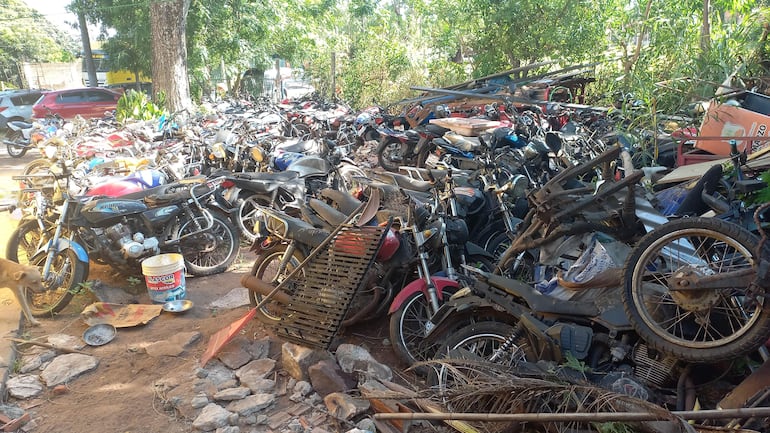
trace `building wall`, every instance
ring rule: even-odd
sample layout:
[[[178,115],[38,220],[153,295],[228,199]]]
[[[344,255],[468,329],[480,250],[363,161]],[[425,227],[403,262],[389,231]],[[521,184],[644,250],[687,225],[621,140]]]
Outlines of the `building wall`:
[[[73,62],[71,63],[23,63],[22,67],[27,87],[32,88],[57,90],[83,87],[81,67],[81,62]]]

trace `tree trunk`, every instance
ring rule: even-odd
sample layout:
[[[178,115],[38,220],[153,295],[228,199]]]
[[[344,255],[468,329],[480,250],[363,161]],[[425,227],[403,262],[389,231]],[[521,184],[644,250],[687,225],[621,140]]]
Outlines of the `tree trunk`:
[[[152,40],[152,69],[153,91],[156,95],[160,92],[165,93],[166,101],[166,108],[172,112],[192,107],[187,69],[186,32],[186,20],[191,0],[153,0],[150,4],[150,17]]]
[[[709,14],[710,8],[710,0],[703,0],[702,23],[700,41],[700,47],[703,54],[708,53],[710,46],[710,18]]]
[[[97,87],[98,85],[97,73],[94,62],[90,42],[90,38],[85,15],[83,10],[84,6],[81,1],[78,5],[77,13],[79,24],[83,49],[83,57],[85,64],[89,82],[85,83],[88,87]]]

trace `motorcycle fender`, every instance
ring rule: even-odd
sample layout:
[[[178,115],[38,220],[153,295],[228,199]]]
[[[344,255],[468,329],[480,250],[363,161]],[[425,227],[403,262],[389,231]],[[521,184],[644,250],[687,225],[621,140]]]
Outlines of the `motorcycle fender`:
[[[56,249],[56,252],[60,252],[67,249],[71,249],[75,252],[78,259],[85,264],[89,264],[89,259],[87,251],[79,244],[75,242],[71,241],[67,239],[59,239],[54,246],[52,241],[50,241],[35,254],[46,253],[53,247]]]
[[[388,313],[391,314],[398,310],[403,303],[414,293],[421,292],[427,296],[427,283],[422,279],[418,279],[411,282],[400,291],[393,301],[391,305]],[[443,300],[443,291],[447,288],[459,288],[458,282],[444,277],[431,276],[431,280],[436,288],[439,300]]]
[[[474,315],[479,311],[488,309],[491,310],[500,308],[489,301],[474,295],[468,295],[456,299],[452,299],[441,305],[438,311],[430,319],[433,324],[425,338],[425,342],[429,344],[444,334],[444,330],[454,326],[457,319],[469,314]]]
[[[494,262],[496,258],[486,250],[472,242],[466,242],[466,252],[470,255],[475,255],[482,256],[491,260]]]

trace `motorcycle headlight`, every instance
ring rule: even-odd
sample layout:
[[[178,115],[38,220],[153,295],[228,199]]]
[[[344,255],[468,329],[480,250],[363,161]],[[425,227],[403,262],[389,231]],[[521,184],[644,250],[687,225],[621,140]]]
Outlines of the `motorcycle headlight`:
[[[260,163],[264,161],[264,151],[259,147],[253,147],[251,150],[251,156],[253,160]]]

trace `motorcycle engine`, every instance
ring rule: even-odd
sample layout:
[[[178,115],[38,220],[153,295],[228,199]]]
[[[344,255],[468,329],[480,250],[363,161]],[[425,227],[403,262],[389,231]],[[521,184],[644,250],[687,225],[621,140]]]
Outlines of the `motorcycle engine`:
[[[134,259],[142,256],[151,255],[155,255],[159,253],[159,244],[157,238],[153,237],[145,238],[144,234],[140,232],[132,234],[130,229],[122,224],[119,223],[104,230],[106,236],[117,248],[125,259]]]
[[[645,344],[641,343],[633,348],[632,358],[635,364],[634,375],[646,385],[658,387],[663,387],[675,381],[675,370],[677,367],[677,360],[673,357],[661,355],[657,356],[651,356],[651,352]]]

